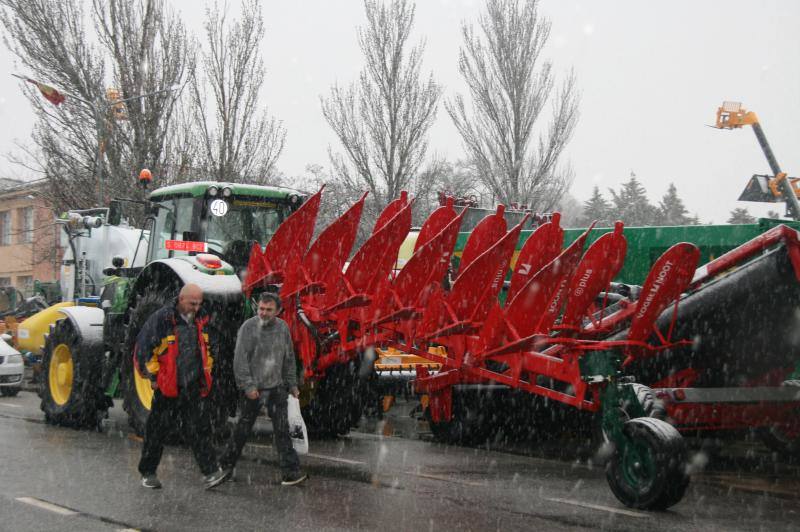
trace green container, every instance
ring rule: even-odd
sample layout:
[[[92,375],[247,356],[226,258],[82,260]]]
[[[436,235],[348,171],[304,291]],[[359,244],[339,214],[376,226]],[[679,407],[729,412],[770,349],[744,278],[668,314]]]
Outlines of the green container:
[[[650,270],[653,263],[671,246],[680,242],[688,242],[698,246],[701,252],[700,264],[704,264],[735,248],[774,227],[783,224],[800,231],[800,222],[761,218],[754,224],[728,225],[705,225],[642,227],[625,227],[624,232],[628,245],[625,262],[615,281],[631,284],[642,284]],[[586,229],[564,229],[564,247],[568,246],[583,233]],[[456,265],[470,233],[459,233],[454,253]],[[613,228],[594,228],[590,233],[586,244],[586,248],[603,234],[613,231]],[[533,231],[522,231],[516,250],[519,251]]]

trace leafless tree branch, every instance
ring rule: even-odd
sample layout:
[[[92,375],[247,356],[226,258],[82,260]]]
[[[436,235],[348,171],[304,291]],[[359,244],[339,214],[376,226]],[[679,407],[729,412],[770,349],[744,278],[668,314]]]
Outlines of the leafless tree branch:
[[[201,55],[200,70],[191,77],[192,117],[200,138],[196,143],[202,157],[201,164],[210,177],[222,181],[242,181],[265,184],[273,182],[277,178],[276,163],[284,147],[286,132],[281,122],[269,115],[268,110],[260,105],[260,93],[265,77],[265,69],[259,48],[265,32],[260,4],[255,0],[243,0],[241,19],[229,21],[225,9],[216,4],[206,11],[205,34],[208,45]]]
[[[371,194],[371,210],[377,211],[408,187],[425,159],[428,145],[427,134],[435,118],[441,89],[430,73],[426,80],[420,75],[424,42],[411,46],[409,39],[414,21],[414,4],[406,0],[393,0],[387,3],[365,0],[366,24],[358,30],[358,42],[365,59],[365,65],[357,80],[346,88],[333,84],[328,98],[321,98],[323,114],[341,143],[343,153],[329,152],[333,170],[348,188],[367,188]]]
[[[577,124],[579,97],[574,74],[568,76],[555,92],[552,106],[553,118],[534,144],[535,127],[554,88],[554,80],[551,63],[540,58],[542,50],[550,35],[550,22],[538,14],[538,0],[487,0],[486,11],[479,17],[479,30],[466,23],[462,25],[463,44],[459,56],[459,70],[468,87],[472,102],[469,108],[461,94],[446,103],[447,110],[461,136],[466,151],[477,171],[478,177],[497,199],[506,204],[519,203],[540,211],[552,210],[571,182],[573,173],[569,167],[559,165],[559,159]]]

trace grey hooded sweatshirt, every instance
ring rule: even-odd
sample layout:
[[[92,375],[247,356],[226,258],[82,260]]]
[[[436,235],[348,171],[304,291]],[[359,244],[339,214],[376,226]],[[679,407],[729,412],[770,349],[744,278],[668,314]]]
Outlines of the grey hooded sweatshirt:
[[[288,325],[277,317],[263,327],[257,315],[243,322],[239,329],[235,348],[234,365],[235,378],[238,388],[245,392],[272,388],[283,384],[290,390],[297,385],[296,365],[292,342]]]

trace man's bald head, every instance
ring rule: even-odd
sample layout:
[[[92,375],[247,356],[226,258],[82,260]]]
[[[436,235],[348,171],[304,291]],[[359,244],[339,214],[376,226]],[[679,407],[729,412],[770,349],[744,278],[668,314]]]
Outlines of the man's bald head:
[[[183,286],[179,292],[178,301],[178,311],[183,315],[193,317],[200,308],[203,301],[203,291],[197,284],[190,283]]]

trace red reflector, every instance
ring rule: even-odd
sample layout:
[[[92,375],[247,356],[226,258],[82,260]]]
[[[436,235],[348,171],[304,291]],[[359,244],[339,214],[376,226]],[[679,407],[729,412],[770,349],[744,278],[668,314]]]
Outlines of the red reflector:
[[[196,257],[197,261],[202,265],[210,269],[218,269],[222,267],[222,263],[219,257],[209,254],[197,254]]]
[[[165,249],[176,251],[193,252],[207,252],[207,243],[203,242],[191,241],[167,240],[165,243]]]
[[[676,400],[681,401],[685,400],[686,396],[684,390],[680,389],[678,389],[674,391],[674,396]]]

